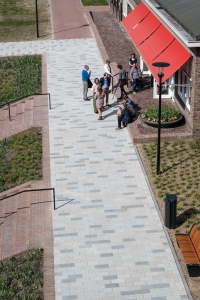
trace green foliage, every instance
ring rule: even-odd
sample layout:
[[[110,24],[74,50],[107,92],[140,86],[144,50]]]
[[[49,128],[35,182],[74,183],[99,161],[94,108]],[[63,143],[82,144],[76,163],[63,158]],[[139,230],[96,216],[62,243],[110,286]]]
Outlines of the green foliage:
[[[22,300],[43,300],[43,294],[42,290],[43,282],[42,266],[43,260],[43,253],[41,249],[34,249],[25,252],[17,256],[14,256],[5,260],[0,263],[0,299],[11,300],[11,299]]]
[[[165,200],[165,194],[176,194],[178,197],[178,204],[177,209],[179,214],[188,215],[184,220],[179,228],[179,232],[186,233],[192,223],[199,224],[200,222],[200,168],[199,160],[200,154],[200,142],[197,140],[184,141],[186,140],[178,140],[171,142],[163,141],[161,145],[161,154],[162,154],[160,162],[161,171],[159,175],[150,178],[154,187],[156,196],[160,201]],[[155,174],[156,168],[156,153],[155,144],[152,143],[148,144],[144,144],[142,148],[143,148],[149,164],[147,171],[148,173],[150,168],[150,174]],[[191,215],[191,210],[195,211]]]
[[[82,0],[83,7],[84,6],[107,6],[108,4],[107,0]]]
[[[4,103],[9,101],[16,100],[30,94],[35,94],[41,92],[41,57],[34,55],[32,56],[26,55],[21,57],[14,57],[0,58],[0,104]]]
[[[21,134],[14,136],[8,140],[4,140],[0,142],[0,192],[8,189],[31,180],[39,180],[42,176],[41,171],[42,149],[42,134],[39,132],[33,133],[31,132],[27,134]]]
[[[168,106],[162,106],[161,109],[161,122],[166,122],[173,121],[178,119],[178,116],[179,112],[173,108]],[[141,117],[148,120],[148,121],[157,122],[158,122],[158,107],[151,107],[147,109],[141,114]]]

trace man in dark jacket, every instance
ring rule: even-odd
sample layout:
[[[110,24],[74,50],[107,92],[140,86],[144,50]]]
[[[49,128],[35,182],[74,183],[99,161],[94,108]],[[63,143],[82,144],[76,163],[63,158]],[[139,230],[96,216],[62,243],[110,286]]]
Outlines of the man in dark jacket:
[[[120,130],[121,128],[121,124],[122,122],[124,126],[126,126],[130,123],[132,122],[132,118],[130,110],[127,108],[126,103],[121,103],[120,106],[122,110],[120,115],[118,117],[118,127],[114,129],[116,130]]]
[[[119,70],[119,75],[118,86],[119,86],[121,91],[121,95],[120,98],[117,99],[119,100],[123,98],[123,95],[127,95],[127,93],[124,89],[124,85],[126,84],[126,74],[125,69],[124,71],[122,65],[119,64],[117,67]]]
[[[134,63],[133,62],[133,67],[131,68],[130,75],[130,79],[132,82],[133,95],[134,94],[136,94],[136,89],[139,78],[142,76],[140,68],[137,68],[136,64]]]
[[[100,80],[100,85],[101,85],[106,96],[106,106],[110,106],[108,102],[109,94],[110,79],[107,73],[104,73],[104,77],[101,77]]]

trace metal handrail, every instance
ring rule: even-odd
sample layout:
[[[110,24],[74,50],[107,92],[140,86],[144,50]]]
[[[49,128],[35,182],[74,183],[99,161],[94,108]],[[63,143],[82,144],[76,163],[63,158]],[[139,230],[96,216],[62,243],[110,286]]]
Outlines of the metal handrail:
[[[120,73],[117,73],[111,77],[112,90],[112,94],[113,94],[114,86],[113,81],[114,77],[118,75]],[[126,76],[125,80],[126,78],[126,85],[128,89],[128,72],[126,71],[125,70]]]
[[[35,96],[48,95],[49,103],[49,107],[51,110],[51,102],[50,93],[40,93],[36,94],[30,94],[14,100],[4,103],[0,105],[0,109],[4,107],[4,106],[8,106],[9,116],[9,120],[11,121],[10,106],[10,104],[12,104],[18,101],[31,96]]]
[[[46,188],[42,189],[38,189],[24,190],[21,191],[10,195],[3,198],[0,198],[0,201],[2,201],[6,199],[22,193],[27,192],[43,191],[48,190],[52,190],[53,192],[53,198],[54,206],[54,210],[56,210],[55,203],[55,188]]]

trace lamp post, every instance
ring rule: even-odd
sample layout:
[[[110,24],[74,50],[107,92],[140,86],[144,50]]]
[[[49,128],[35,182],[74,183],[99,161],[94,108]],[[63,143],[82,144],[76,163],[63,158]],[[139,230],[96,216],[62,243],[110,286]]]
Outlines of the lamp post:
[[[35,0],[35,5],[36,19],[36,28],[37,38],[39,38],[39,29],[38,14],[38,4],[37,0]]]
[[[162,79],[164,75],[164,69],[169,66],[170,66],[170,64],[165,62],[156,62],[152,64],[152,65],[157,68],[157,73],[159,77],[159,102],[158,119],[158,132],[157,149],[157,162],[156,171],[156,175],[160,174],[160,139],[161,121],[161,93]]]

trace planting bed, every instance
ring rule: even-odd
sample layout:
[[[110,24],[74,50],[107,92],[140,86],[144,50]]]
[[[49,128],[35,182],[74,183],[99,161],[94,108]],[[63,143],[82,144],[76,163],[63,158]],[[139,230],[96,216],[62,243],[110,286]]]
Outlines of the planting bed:
[[[39,132],[34,133],[30,132],[31,133],[17,135],[7,140],[6,139],[0,142],[0,192],[32,180],[38,180],[42,178],[42,163],[41,165],[42,157],[42,134]]]
[[[3,103],[21,98],[31,94],[41,93],[41,57],[36,55],[30,56],[26,55],[19,57],[10,57],[0,58],[0,105]]]
[[[138,150],[148,177],[160,210],[163,218],[164,218],[165,201],[166,194],[177,194],[177,225],[175,230],[172,229],[168,231],[175,249],[184,274],[194,299],[199,299],[200,289],[200,278],[193,278],[189,277],[187,269],[180,250],[176,242],[175,233],[188,233],[190,228],[194,222],[200,230],[200,148],[200,142],[196,140],[180,140],[172,142],[163,141],[161,145],[161,174],[156,176],[156,159],[157,147],[156,143],[137,145]]]
[[[28,251],[24,252],[0,262],[0,299],[11,300],[13,299],[18,300],[40,300],[44,299],[43,294],[43,258],[43,251],[40,249],[33,249]]]

